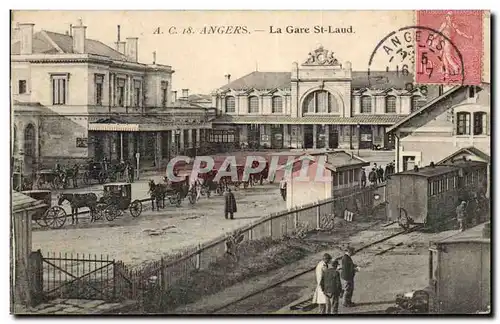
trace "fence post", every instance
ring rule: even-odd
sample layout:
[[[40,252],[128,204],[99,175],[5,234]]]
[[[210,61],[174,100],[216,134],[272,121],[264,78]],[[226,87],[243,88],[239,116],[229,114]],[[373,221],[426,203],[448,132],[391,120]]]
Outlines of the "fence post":
[[[116,267],[117,265],[115,261],[115,259],[112,260],[113,270],[113,300],[116,300],[116,295],[117,277],[117,271]]]
[[[253,227],[250,227],[249,230],[249,240],[253,240]]]
[[[271,217],[269,218],[269,222],[270,236],[272,240],[272,226],[273,214],[271,214]]]
[[[196,256],[196,268],[197,270],[201,268],[201,256],[202,246],[200,242],[198,245],[198,250]]]
[[[293,212],[294,216],[294,229],[296,230],[298,227],[299,222],[298,211],[295,211]]]
[[[320,229],[320,206],[319,203],[316,207],[316,225],[317,223],[316,229]]]

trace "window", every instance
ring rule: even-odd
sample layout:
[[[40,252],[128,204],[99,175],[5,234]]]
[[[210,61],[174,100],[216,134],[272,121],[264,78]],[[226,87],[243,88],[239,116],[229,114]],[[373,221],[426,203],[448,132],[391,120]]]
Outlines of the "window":
[[[256,96],[252,96],[248,98],[248,112],[251,113],[258,113],[259,111],[259,98]]]
[[[162,107],[166,107],[167,105],[167,98],[168,82],[166,81],[161,81],[161,105]]]
[[[469,86],[468,91],[469,89],[468,93],[468,97],[471,98],[475,98],[476,92],[476,87],[474,86]]]
[[[396,113],[396,97],[394,96],[387,96],[385,100],[386,108],[386,113]]]
[[[305,113],[326,113],[339,112],[340,108],[338,103],[335,97],[329,92],[325,90],[319,90],[311,93],[304,98],[303,111]]]
[[[19,94],[23,94],[27,92],[26,85],[26,80],[19,80],[18,83],[18,92]]]
[[[272,99],[272,113],[282,113],[283,111],[283,101],[281,96],[273,96]]]
[[[361,99],[361,113],[371,113],[372,101],[371,96],[362,96]]]
[[[32,156],[34,155],[35,143],[35,129],[33,124],[29,124],[26,128],[24,134],[24,154],[27,156]]]
[[[457,135],[470,135],[470,113],[466,112],[461,112],[457,113]]]
[[[53,105],[62,105],[66,104],[67,98],[67,80],[68,80],[66,75],[53,75],[51,76],[52,86],[52,99]]]
[[[134,106],[136,107],[140,107],[141,105],[141,81],[135,80],[134,83]]]
[[[229,96],[225,98],[225,105],[226,113],[234,113],[235,111],[235,97],[231,96]]]
[[[124,107],[125,105],[125,79],[118,79],[117,86],[117,105],[120,107]]]
[[[474,122],[473,123],[473,134],[476,135],[485,135],[487,134],[486,130],[487,122],[486,117],[487,119],[487,114],[484,112],[475,112],[473,115]]]
[[[344,176],[343,171],[339,172],[338,171],[339,186],[343,185],[344,183]]]
[[[411,112],[413,112],[419,109],[420,108],[419,99],[420,99],[419,96],[412,96],[411,99]]]
[[[95,104],[99,106],[103,105],[102,104],[103,91],[103,87],[104,75],[100,74],[95,74],[94,78],[95,82]]]

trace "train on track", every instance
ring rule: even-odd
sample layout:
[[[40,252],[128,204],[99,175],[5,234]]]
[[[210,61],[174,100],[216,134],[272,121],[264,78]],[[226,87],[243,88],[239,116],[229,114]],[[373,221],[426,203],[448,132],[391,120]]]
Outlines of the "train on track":
[[[469,209],[467,214],[471,215],[485,213],[490,204],[485,197],[488,179],[488,164],[480,161],[460,160],[452,163],[442,164],[436,164],[432,163],[428,166],[393,174],[387,181],[387,211],[389,220],[398,221],[403,228],[407,228],[413,224],[423,224],[431,228],[443,223],[447,219],[451,219],[455,217],[456,208],[461,201],[466,201]]]

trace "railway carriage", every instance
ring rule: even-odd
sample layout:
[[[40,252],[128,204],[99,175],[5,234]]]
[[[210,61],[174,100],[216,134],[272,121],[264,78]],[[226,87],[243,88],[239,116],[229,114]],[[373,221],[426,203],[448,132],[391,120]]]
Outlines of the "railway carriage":
[[[387,182],[387,206],[388,218],[398,222],[404,229],[413,224],[423,224],[427,226],[434,227],[446,220],[455,217],[456,208],[461,200],[470,201],[475,195],[484,196],[487,186],[487,163],[476,161],[461,161],[452,163],[436,165],[432,163],[428,166],[391,175]]]

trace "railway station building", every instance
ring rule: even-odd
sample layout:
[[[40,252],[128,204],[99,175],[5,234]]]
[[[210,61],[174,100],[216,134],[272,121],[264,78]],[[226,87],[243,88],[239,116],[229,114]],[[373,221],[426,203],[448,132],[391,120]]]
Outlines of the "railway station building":
[[[341,63],[330,51],[320,46],[309,54],[308,59],[301,64],[293,63],[290,71],[276,72],[265,72],[255,71],[233,81],[226,75],[228,83],[222,86],[212,93],[212,106],[217,109],[217,119],[213,121],[214,129],[224,134],[231,133],[240,142],[252,147],[259,147],[279,149],[297,148],[318,149],[322,148],[363,149],[377,146],[393,149],[395,145],[394,136],[386,130],[420,108],[432,98],[438,95],[439,86],[414,87],[412,74],[381,71],[353,71],[350,62]]]
[[[464,158],[489,163],[488,178],[490,178],[491,160],[490,146],[491,138],[491,110],[490,83],[483,83],[478,86],[457,86],[449,87],[439,96],[397,123],[388,128],[388,132],[394,134],[396,144],[395,157],[397,171],[411,170],[415,165],[420,167],[427,166],[432,162],[437,163],[445,163]],[[490,185],[488,180],[488,196]]]
[[[128,37],[123,42],[118,25],[117,40],[114,47],[86,37],[86,28],[81,21],[64,34],[44,30],[34,33],[34,24],[19,24],[13,31],[13,41],[11,45],[11,66],[12,72],[11,85],[13,113],[12,138],[13,156],[17,164],[21,164],[27,173],[34,169],[52,166],[56,163],[64,164],[83,163],[88,159],[101,160],[105,157],[111,161],[135,160],[136,153],[140,154],[141,166],[160,166],[173,155],[200,147],[211,125],[210,118],[215,117],[215,111],[188,102],[189,90],[184,88],[178,98],[172,91],[172,78],[174,71],[171,66],[157,63],[154,53],[152,63],[138,63],[139,38]]]

